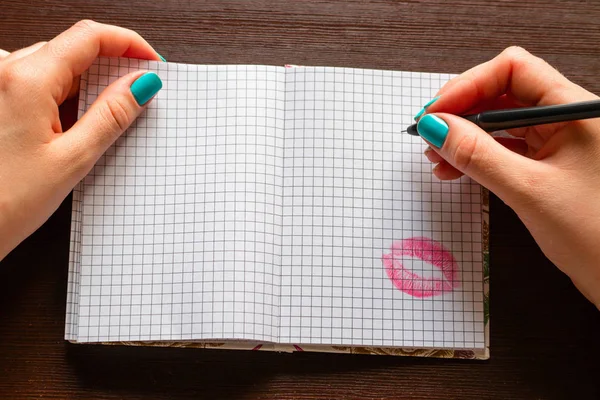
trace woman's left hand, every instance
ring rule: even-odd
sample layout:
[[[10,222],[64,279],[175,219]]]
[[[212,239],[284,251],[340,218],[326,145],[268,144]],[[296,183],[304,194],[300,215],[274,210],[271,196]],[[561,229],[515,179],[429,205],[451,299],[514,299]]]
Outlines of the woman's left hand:
[[[122,77],[106,89],[83,117],[69,131],[63,132],[59,118],[59,105],[77,92],[79,77],[98,56],[127,57],[155,60],[160,60],[159,54],[138,34],[130,30],[88,21],[81,21],[49,42],[37,44],[11,53],[0,51],[0,260],[47,220],[73,188],[89,171],[106,149],[115,141],[143,110],[145,104],[162,86],[160,79],[154,74],[141,71]]]

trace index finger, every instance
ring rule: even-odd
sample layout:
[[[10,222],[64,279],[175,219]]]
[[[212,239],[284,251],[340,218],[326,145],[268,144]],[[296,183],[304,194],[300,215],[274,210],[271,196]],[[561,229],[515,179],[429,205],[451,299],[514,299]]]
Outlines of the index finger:
[[[152,60],[160,60],[160,55],[135,31],[115,26],[98,23],[90,20],[82,20],[50,41],[38,51],[30,56],[30,61],[36,65],[42,65],[46,75],[52,78],[54,82],[58,81],[64,89],[69,89],[73,79],[88,69],[98,56],[115,57],[127,57]]]
[[[480,103],[493,100],[507,93],[519,103],[525,105],[544,105],[559,104],[575,100],[579,98],[593,95],[570,81],[543,60],[518,47],[510,47],[493,59],[469,70],[447,83],[439,92],[440,98],[427,109],[429,113],[442,111],[454,114],[462,114],[472,109]]]

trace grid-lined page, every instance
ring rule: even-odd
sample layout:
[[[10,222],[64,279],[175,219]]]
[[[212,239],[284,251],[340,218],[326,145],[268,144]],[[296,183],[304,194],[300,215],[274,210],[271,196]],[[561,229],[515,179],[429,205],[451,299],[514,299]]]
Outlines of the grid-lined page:
[[[304,344],[329,344],[407,347],[484,348],[481,188],[467,179],[441,183],[431,176],[431,164],[424,159],[422,140],[402,133],[420,108],[450,76],[446,75],[334,68],[283,68],[259,66],[202,66],[130,60],[101,59],[81,78],[80,117],[104,87],[128,72],[146,68],[159,74],[165,85],[140,119],[111,148],[74,192],[66,330],[67,340],[102,341],[242,339]]]
[[[412,122],[412,117],[435,93],[449,75],[319,67],[287,69],[286,76],[283,229],[279,342],[286,343],[427,347],[484,348],[481,188],[466,178],[451,182],[441,182],[432,176],[432,166],[423,155],[424,145],[420,138],[401,133]]]
[[[212,339],[276,340],[278,316],[278,286],[280,258],[282,177],[284,69],[264,66],[201,66],[120,59],[100,59],[83,78],[87,85],[81,105],[84,112],[108,84],[129,72],[145,69],[157,72],[163,81],[163,88],[138,120],[107,152],[81,184],[77,195],[81,202],[80,243],[72,249],[79,251],[81,263],[79,275],[72,271],[72,280],[78,280],[79,295],[69,307],[76,322],[73,336],[79,341],[122,341]]]
[[[65,324],[65,339],[71,341],[77,341],[78,326],[79,320],[79,291],[81,264],[81,227],[82,217],[81,213],[82,205],[82,194],[83,182],[81,182],[73,189],[72,203],[71,238],[69,256],[69,267]],[[86,109],[87,93],[87,72],[81,76],[78,109],[78,118],[81,118]]]

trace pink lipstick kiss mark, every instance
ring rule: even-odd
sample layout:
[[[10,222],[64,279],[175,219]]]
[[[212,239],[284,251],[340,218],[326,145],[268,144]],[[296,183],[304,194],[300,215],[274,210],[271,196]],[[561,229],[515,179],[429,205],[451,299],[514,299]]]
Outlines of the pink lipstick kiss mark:
[[[398,289],[409,295],[420,298],[436,296],[448,292],[459,286],[458,275],[458,264],[452,254],[440,243],[424,237],[415,237],[394,242],[390,249],[392,253],[383,255],[382,260],[389,278]],[[426,278],[408,270],[403,266],[402,261],[404,257],[411,257],[420,259],[431,264],[442,272],[443,278],[432,277]]]

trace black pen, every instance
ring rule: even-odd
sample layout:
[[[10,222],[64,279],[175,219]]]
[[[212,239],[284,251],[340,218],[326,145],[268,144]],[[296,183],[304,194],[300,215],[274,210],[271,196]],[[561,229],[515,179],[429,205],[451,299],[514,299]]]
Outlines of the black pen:
[[[553,123],[586,119],[600,117],[600,100],[589,101],[557,105],[518,108],[487,111],[476,114],[466,115],[461,117],[474,123],[482,129],[488,132]],[[415,136],[419,136],[416,123],[407,128],[406,132]]]

